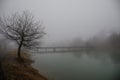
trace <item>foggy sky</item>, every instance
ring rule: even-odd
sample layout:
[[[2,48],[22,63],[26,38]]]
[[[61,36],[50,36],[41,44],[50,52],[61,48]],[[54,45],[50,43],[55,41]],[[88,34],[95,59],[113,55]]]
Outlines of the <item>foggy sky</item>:
[[[100,33],[101,32],[108,32],[119,27],[120,23],[119,22],[120,17],[119,8],[120,10],[119,4],[119,0],[7,0],[4,2],[6,2],[4,6],[4,10],[3,14],[11,14],[15,12],[19,12],[25,10],[30,10],[37,18],[38,19],[43,20],[43,23],[45,27],[45,30],[47,34],[44,39],[47,45],[49,43],[51,44],[55,42],[68,41],[73,39],[74,38],[80,37],[84,39],[89,38]]]

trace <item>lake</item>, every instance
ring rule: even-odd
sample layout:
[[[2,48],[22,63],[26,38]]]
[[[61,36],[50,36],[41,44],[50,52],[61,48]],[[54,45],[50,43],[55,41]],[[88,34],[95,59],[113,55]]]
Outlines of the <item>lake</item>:
[[[49,78],[47,79],[50,80],[120,80],[119,75],[120,68],[119,64],[120,58],[119,52],[106,52],[88,51],[84,51],[80,52],[68,52],[50,53],[46,53],[42,54],[38,53],[34,53],[32,54],[32,58],[35,62],[33,64],[34,67],[39,70],[40,74],[42,74]]]

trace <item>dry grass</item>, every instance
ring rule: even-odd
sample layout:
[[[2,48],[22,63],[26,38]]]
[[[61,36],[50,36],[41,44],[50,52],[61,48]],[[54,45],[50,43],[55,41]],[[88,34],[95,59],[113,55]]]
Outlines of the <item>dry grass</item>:
[[[31,67],[33,66],[30,65],[32,61],[31,59],[30,61],[30,55],[29,55],[25,53],[22,54],[22,58],[23,62],[19,62],[19,60],[17,58],[15,53],[17,52],[12,51],[14,52],[11,52],[9,56],[11,58],[9,58],[5,60],[4,61],[2,66],[5,73],[5,75],[7,79],[8,80],[47,80],[47,78],[39,74],[39,72],[35,69]]]

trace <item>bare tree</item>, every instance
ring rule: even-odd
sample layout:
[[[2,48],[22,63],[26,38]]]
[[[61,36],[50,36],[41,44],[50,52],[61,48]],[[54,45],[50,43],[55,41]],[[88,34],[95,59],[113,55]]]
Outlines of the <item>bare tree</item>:
[[[45,32],[44,34],[44,28],[41,23],[40,21],[36,21],[34,20],[34,16],[29,12],[28,11],[24,11],[22,14],[18,13],[16,13],[11,16],[4,19],[1,23],[2,23],[1,26],[0,30],[5,36],[7,38],[17,43],[18,47],[18,51],[17,52],[18,58],[21,58],[21,49],[22,47],[26,48],[31,49],[38,45],[39,45],[40,41],[40,39],[44,36]]]

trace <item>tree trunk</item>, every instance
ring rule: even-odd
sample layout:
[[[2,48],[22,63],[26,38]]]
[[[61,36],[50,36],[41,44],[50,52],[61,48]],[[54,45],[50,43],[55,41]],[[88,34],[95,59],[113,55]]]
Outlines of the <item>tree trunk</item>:
[[[21,49],[23,42],[23,40],[21,40],[21,41],[18,48],[18,54],[17,54],[19,59],[21,59]]]
[[[21,58],[21,49],[22,45],[20,44],[18,48],[18,50],[17,54],[19,59]]]

